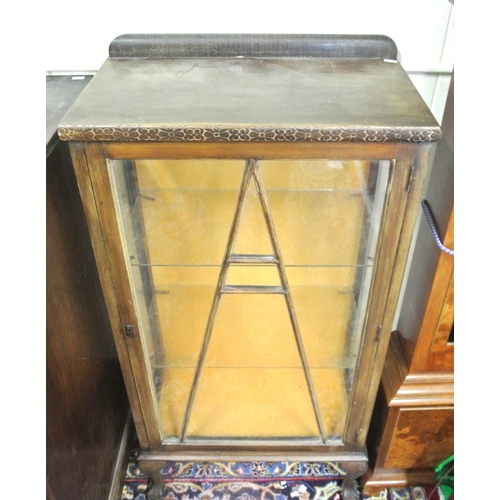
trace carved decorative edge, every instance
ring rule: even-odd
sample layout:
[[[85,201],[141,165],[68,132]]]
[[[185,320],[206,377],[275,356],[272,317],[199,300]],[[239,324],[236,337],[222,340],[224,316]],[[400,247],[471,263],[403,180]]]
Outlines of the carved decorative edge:
[[[371,143],[394,142],[427,143],[438,141],[442,135],[439,127],[426,127],[422,128],[406,127],[323,127],[319,126],[307,127],[284,127],[262,126],[235,127],[219,126],[171,126],[159,127],[137,126],[90,126],[77,125],[73,126],[59,126],[58,131],[59,138],[64,141],[104,141],[127,142],[362,142]]]

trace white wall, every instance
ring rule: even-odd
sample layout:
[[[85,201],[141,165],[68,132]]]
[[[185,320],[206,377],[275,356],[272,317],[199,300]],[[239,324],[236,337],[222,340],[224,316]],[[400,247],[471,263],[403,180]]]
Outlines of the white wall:
[[[442,116],[453,63],[452,43],[453,31],[453,6],[449,0],[422,0],[415,2],[400,0],[357,1],[319,0],[313,2],[273,0],[245,2],[222,0],[204,1],[196,0],[171,2],[155,0],[130,3],[122,1],[87,0],[86,2],[60,4],[53,1],[46,2],[47,11],[58,12],[49,19],[43,35],[46,44],[45,67],[47,71],[96,71],[106,59],[109,43],[117,36],[128,33],[319,33],[380,34],[390,36],[397,44],[401,63],[409,73],[417,88],[439,121]]]

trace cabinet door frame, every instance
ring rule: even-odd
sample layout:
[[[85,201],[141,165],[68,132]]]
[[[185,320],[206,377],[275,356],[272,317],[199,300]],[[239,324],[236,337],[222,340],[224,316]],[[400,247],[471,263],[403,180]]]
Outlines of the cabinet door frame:
[[[383,143],[216,143],[131,143],[73,142],[71,146],[77,177],[95,252],[119,356],[141,447],[159,453],[171,453],[182,457],[191,449],[203,454],[217,452],[229,457],[251,451],[289,456],[290,451],[321,456],[344,452],[359,452],[363,449],[380,379],[419,203],[419,199],[431,144]],[[154,390],[149,377],[128,275],[109,174],[108,160],[115,159],[149,159],[214,158],[296,159],[352,159],[391,160],[391,169],[379,236],[379,241],[365,323],[343,439],[343,445],[279,446],[268,443],[254,446],[222,445],[163,445],[160,432],[160,419],[156,409]],[[125,325],[130,325],[136,335],[125,335]]]

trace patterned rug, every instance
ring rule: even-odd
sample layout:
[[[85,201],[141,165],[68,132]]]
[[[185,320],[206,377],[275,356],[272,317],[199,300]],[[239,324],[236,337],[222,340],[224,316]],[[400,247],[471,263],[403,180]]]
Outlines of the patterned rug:
[[[222,462],[170,462],[161,470],[165,486],[164,498],[170,500],[342,500],[341,486],[346,473],[336,462]],[[410,488],[382,490],[377,496],[359,496],[360,500],[439,500],[443,497],[431,487],[422,486]],[[121,500],[146,500],[145,494],[149,478],[141,473],[135,462],[130,462],[128,468]]]

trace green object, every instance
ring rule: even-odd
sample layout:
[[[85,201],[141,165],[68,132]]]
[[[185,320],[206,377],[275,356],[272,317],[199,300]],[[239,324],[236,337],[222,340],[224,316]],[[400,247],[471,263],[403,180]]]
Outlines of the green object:
[[[453,493],[454,489],[454,455],[451,455],[436,467],[435,472],[438,486],[440,490],[443,495],[445,500],[449,499]]]

